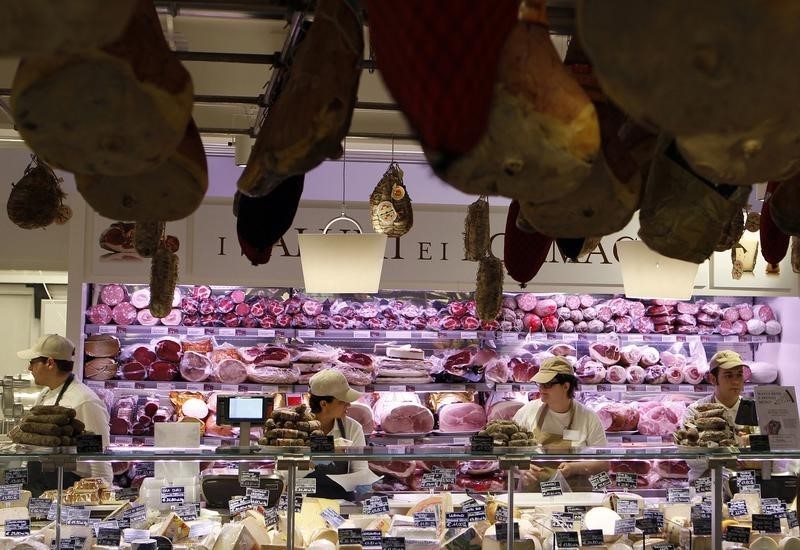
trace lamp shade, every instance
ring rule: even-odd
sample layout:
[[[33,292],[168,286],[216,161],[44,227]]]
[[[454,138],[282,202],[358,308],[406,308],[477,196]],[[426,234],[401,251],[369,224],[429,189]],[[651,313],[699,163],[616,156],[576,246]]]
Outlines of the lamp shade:
[[[383,234],[321,234],[298,234],[301,263],[304,281],[305,291],[309,293],[376,293],[379,289],[387,237]]]
[[[678,260],[664,256],[648,248],[643,241],[618,241],[617,247],[620,263],[624,288],[626,296],[630,298],[657,298],[681,300],[689,299],[692,295],[699,264]]]

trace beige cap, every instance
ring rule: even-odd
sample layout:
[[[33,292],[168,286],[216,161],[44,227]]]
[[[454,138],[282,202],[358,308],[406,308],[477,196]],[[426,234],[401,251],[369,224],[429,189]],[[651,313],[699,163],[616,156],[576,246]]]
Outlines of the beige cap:
[[[356,391],[350,387],[345,376],[340,371],[328,369],[319,372],[312,376],[309,383],[309,390],[312,395],[319,396],[331,396],[342,401],[350,403],[354,402],[361,396],[361,392]]]
[[[539,370],[532,380],[536,383],[542,384],[550,382],[557,374],[563,374],[574,375],[573,369],[570,363],[562,357],[558,356],[556,357],[552,357],[544,360]]]
[[[47,334],[42,336],[37,340],[36,344],[29,349],[18,351],[17,356],[23,359],[30,360],[39,357],[46,357],[61,360],[73,360],[75,349],[74,344],[68,339],[56,334]]]
[[[716,368],[725,369],[730,369],[739,366],[747,366],[739,354],[730,350],[722,350],[713,355],[709,362],[709,370],[712,370]]]

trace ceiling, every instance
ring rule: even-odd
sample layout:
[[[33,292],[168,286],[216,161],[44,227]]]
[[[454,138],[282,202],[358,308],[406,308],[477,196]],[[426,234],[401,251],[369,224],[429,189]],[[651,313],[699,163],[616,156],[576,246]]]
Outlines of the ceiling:
[[[272,64],[280,54],[288,33],[287,20],[296,8],[305,4],[307,0],[193,0],[177,1],[155,0],[166,37],[171,40],[178,55],[192,75],[195,92],[194,117],[201,131],[208,154],[230,156],[234,154],[233,141],[236,136],[254,135],[254,126],[266,86],[272,75]],[[385,87],[369,56],[368,27],[365,26],[365,55],[356,108],[348,136],[362,139],[351,141],[364,150],[388,149],[392,143],[420,162],[424,162],[410,128]],[[563,57],[574,20],[574,0],[551,0],[548,7],[554,42]],[[0,59],[0,96],[7,104],[17,59]],[[0,118],[0,147],[24,147],[7,116]]]

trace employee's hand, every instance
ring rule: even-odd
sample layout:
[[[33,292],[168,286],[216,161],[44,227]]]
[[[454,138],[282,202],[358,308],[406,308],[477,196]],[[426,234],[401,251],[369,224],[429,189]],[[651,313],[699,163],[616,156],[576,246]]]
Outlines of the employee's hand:
[[[573,463],[564,462],[559,465],[557,469],[565,478],[569,478],[580,474],[578,465]]]
[[[523,488],[526,489],[534,486],[538,481],[542,481],[546,476],[544,469],[540,467],[535,465],[531,465],[528,471],[521,471],[521,479]]]

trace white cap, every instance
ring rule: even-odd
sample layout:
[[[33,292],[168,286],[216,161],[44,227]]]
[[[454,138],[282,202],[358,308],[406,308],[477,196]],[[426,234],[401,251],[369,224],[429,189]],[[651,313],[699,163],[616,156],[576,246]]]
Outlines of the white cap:
[[[61,360],[73,360],[74,356],[75,348],[74,344],[68,339],[56,334],[45,334],[38,339],[35,345],[29,349],[18,351],[17,356],[23,359],[30,360],[39,357],[46,357]]]
[[[361,395],[361,393],[351,388],[345,376],[339,371],[330,369],[321,371],[312,376],[309,383],[309,390],[312,395],[323,397],[324,396],[331,396],[345,402],[351,403],[357,400]]]

